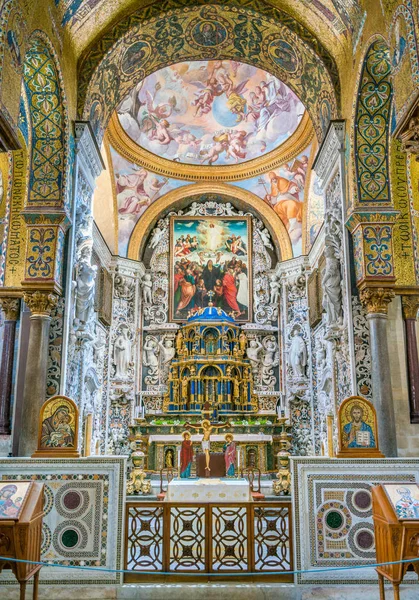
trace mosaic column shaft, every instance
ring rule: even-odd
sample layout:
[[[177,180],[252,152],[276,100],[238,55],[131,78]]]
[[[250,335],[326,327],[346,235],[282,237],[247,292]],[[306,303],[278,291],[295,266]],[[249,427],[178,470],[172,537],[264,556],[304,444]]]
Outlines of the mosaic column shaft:
[[[388,306],[395,294],[390,288],[367,288],[361,291],[361,300],[366,307],[368,312],[367,318],[369,326],[372,363],[371,373],[372,377],[372,389],[373,403],[376,409],[378,425],[379,446],[384,455],[388,457],[397,457],[397,445],[393,397],[387,335],[387,314]]]
[[[30,456],[37,450],[39,417],[41,407],[46,398],[47,363],[48,359],[49,335],[52,308],[56,305],[58,298],[53,294],[37,291],[24,294],[25,301],[31,311],[28,353],[25,374],[22,414],[22,423],[19,441],[19,456]]]
[[[419,423],[419,362],[416,329],[416,322],[419,305],[419,296],[403,296],[402,299],[403,314],[405,326],[406,344],[407,369],[409,388],[410,419],[411,423]]]
[[[0,305],[5,314],[2,358],[0,366],[0,435],[10,435],[11,431],[11,420],[10,418],[14,355],[16,324],[19,313],[19,299],[9,298],[1,298]]]

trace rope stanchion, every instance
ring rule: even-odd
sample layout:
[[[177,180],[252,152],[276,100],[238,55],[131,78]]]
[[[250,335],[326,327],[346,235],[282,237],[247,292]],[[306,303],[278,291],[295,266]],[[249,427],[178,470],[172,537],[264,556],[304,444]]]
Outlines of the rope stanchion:
[[[230,576],[236,577],[238,576],[242,577],[267,575],[271,576],[287,574],[292,575],[308,573],[321,573],[365,569],[372,569],[378,567],[399,564],[419,562],[419,558],[388,562],[377,563],[366,565],[362,565],[335,567],[315,569],[307,569],[288,571],[276,571],[240,572],[242,571],[221,573],[213,572],[209,573],[195,572],[182,572],[178,571],[174,572],[136,570],[122,569],[113,569],[101,567],[94,567],[78,565],[68,565],[39,561],[31,561],[20,559],[0,556],[0,560],[8,563],[15,562],[40,565],[46,567],[53,567],[75,570],[73,569],[101,572],[125,574],[135,574],[160,576],[164,575],[170,576],[172,575],[211,577],[211,578],[219,576],[224,578]]]

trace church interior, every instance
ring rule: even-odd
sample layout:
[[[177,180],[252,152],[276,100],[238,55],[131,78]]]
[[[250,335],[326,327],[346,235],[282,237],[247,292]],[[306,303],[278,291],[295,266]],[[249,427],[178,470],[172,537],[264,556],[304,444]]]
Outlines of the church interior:
[[[419,1],[411,0],[0,0],[0,598],[21,598],[241,598],[414,600],[419,594]]]

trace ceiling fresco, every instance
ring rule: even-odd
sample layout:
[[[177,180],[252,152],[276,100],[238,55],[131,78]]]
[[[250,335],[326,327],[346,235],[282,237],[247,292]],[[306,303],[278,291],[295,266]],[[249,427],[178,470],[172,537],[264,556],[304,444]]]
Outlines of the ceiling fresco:
[[[235,61],[196,61],[179,63],[160,70],[145,78],[123,99],[117,110],[121,125],[130,138],[143,148],[163,158],[190,164],[215,165],[237,164],[263,155],[277,148],[294,133],[304,113],[304,106],[295,94],[282,82],[262,69]],[[214,43],[224,32],[205,22],[198,33]],[[126,59],[135,65],[136,54]],[[288,61],[292,62],[295,56],[289,52]]]
[[[168,192],[192,182],[186,182],[162,176],[151,172],[127,160],[118,154],[114,149],[109,147],[114,183],[114,191],[116,202],[116,209],[118,216],[118,255],[126,256],[129,239],[137,222],[148,207],[157,199]]]

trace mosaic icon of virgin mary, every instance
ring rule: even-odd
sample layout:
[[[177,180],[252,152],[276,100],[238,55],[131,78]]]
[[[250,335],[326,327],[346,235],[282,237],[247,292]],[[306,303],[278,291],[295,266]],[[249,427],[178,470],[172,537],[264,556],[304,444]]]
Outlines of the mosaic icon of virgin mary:
[[[71,426],[72,416],[69,411],[68,407],[60,404],[51,416],[47,418],[42,422],[41,442],[41,447],[46,448],[59,448],[74,447],[74,431]]]

